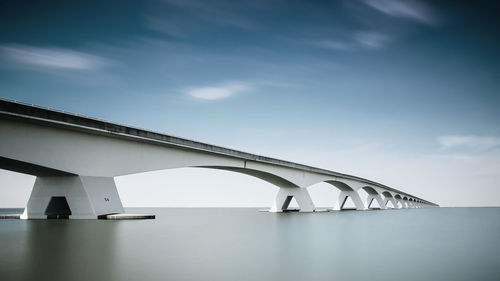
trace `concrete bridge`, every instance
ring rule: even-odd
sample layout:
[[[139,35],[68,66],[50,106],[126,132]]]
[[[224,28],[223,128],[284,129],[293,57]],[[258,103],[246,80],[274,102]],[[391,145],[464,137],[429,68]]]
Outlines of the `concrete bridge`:
[[[114,180],[116,176],[159,170],[186,167],[198,167],[231,171],[256,177],[279,187],[279,191],[271,207],[270,212],[280,212],[288,209],[291,200],[295,197],[301,212],[314,212],[315,208],[306,187],[325,181],[340,190],[337,208],[343,210],[346,201],[350,196],[357,210],[363,210],[369,208],[375,199],[383,210],[390,204],[394,208],[417,208],[439,206],[433,203],[393,188],[359,177],[266,157],[146,130],[23,103],[0,99],[0,168],[36,176],[36,181],[22,218],[45,218],[53,216],[67,216],[71,218],[97,218],[102,215],[120,213],[124,211]],[[364,202],[358,192],[361,188],[369,194]]]

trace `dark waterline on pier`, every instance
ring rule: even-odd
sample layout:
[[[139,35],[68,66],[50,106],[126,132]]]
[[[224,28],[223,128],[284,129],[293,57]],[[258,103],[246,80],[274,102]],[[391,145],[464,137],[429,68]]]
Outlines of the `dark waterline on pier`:
[[[254,209],[220,208],[199,208],[193,209],[171,208],[139,209],[133,208],[126,211],[133,213],[152,213],[157,215],[155,220],[114,221],[98,220],[0,220],[0,280],[220,280],[405,280],[500,280],[500,208],[442,208],[372,211],[351,211],[320,213],[288,213],[278,214],[258,212]],[[2,213],[13,211],[3,209]]]

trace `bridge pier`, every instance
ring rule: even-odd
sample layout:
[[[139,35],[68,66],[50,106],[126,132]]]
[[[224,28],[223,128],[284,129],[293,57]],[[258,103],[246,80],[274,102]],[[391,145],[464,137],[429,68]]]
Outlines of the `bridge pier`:
[[[358,193],[354,190],[350,191],[342,190],[338,198],[338,202],[339,206],[338,205],[339,210],[343,210],[348,197],[352,197],[351,198],[356,208],[356,210],[364,210],[365,208],[363,203]]]
[[[44,219],[53,217],[58,218],[65,217],[75,219],[95,219],[101,215],[119,213],[125,213],[117,190],[113,177],[101,177],[79,176],[75,175],[73,176],[59,176],[37,177],[30,197],[26,208],[21,218],[26,219]]]
[[[394,197],[395,209],[399,209],[403,208],[401,200],[396,197]]]
[[[407,200],[403,200],[405,199],[401,200],[402,208],[403,209],[407,209],[408,207]]]
[[[273,212],[282,212],[285,210],[287,210],[292,199],[295,198],[299,206],[301,212],[314,212],[315,208],[314,204],[306,188],[292,187],[280,187],[277,195],[271,209],[268,211]]]
[[[388,208],[387,204],[389,203],[387,202],[391,202],[393,206],[394,209],[397,209],[398,207],[397,201],[392,197],[385,197],[384,201],[384,205],[386,208],[386,209]]]
[[[373,202],[373,200],[376,200],[378,203],[380,207],[380,209],[386,209],[386,205],[385,205],[383,200],[381,196],[377,193],[378,194],[369,194],[366,201],[367,202],[366,205],[368,210]]]

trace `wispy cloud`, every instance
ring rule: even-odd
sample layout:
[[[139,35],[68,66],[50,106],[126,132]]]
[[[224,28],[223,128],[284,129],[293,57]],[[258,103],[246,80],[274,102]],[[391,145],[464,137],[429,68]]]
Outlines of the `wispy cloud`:
[[[107,64],[107,60],[103,58],[89,54],[61,48],[45,48],[21,45],[0,45],[0,57],[5,60],[10,64],[19,65],[30,67],[55,69],[78,70],[90,70],[97,69]]]
[[[311,45],[321,48],[340,51],[348,51],[362,49],[380,49],[384,47],[391,41],[389,36],[385,34],[379,32],[371,31],[361,31],[357,32],[353,32],[348,39],[340,40],[323,40],[308,42]]]
[[[240,82],[231,82],[216,86],[199,87],[188,89],[186,92],[186,94],[196,99],[205,100],[216,100],[225,99],[231,97],[235,95],[249,90],[251,88],[248,84]]]
[[[349,50],[353,48],[354,47],[352,43],[350,42],[344,42],[336,40],[321,40],[319,41],[315,41],[311,43],[313,45],[322,48],[336,50]]]
[[[387,15],[398,18],[404,18],[418,22],[424,24],[435,25],[438,21],[438,20],[433,10],[429,6],[422,2],[414,0],[362,0],[365,4]]]
[[[488,150],[494,148],[500,147],[500,137],[485,136],[469,135],[451,135],[447,136],[442,136],[438,137],[438,142],[443,149],[465,149],[482,150],[480,151]]]
[[[356,33],[355,38],[356,42],[357,42],[361,45],[366,48],[373,49],[378,49],[383,47],[389,42],[389,38],[387,35],[377,32],[373,32],[369,31],[371,32],[360,32]]]

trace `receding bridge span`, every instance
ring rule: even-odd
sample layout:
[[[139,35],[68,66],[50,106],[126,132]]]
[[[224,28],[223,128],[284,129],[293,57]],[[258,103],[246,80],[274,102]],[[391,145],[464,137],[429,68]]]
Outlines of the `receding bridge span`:
[[[376,201],[381,209],[386,209],[389,205],[393,208],[412,208],[433,207],[438,205],[407,193],[367,179],[249,153],[195,141],[79,115],[9,100],[0,99],[0,168],[17,172],[33,175],[37,177],[23,217],[28,218],[45,218],[52,216],[66,215],[72,218],[96,218],[101,215],[125,212],[115,186],[114,177],[150,171],[186,167],[198,167],[230,171],[253,176],[278,186],[279,190],[270,210],[272,212],[280,212],[288,209],[291,200],[295,197],[301,212],[314,212],[315,207],[306,188],[317,183],[325,182],[340,190],[337,209],[344,209],[345,202],[350,196],[357,210],[367,209]],[[369,195],[364,201],[360,196],[358,190],[363,190]]]

